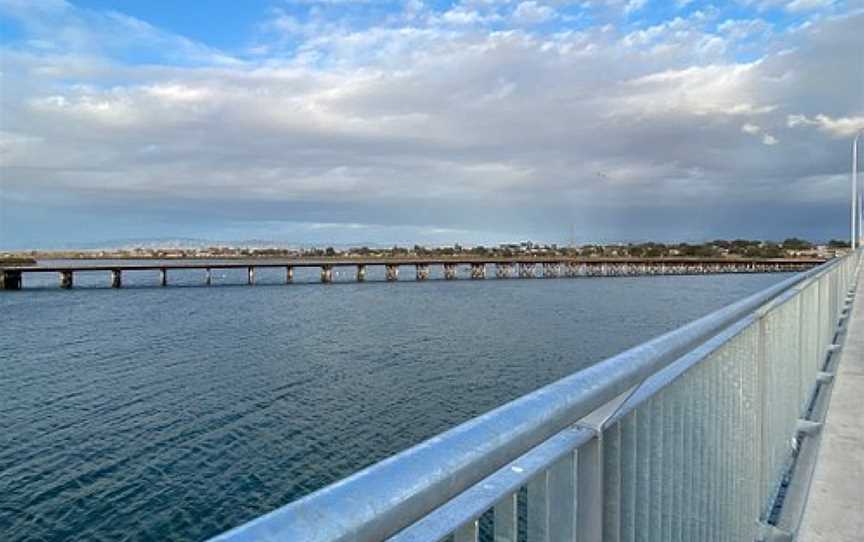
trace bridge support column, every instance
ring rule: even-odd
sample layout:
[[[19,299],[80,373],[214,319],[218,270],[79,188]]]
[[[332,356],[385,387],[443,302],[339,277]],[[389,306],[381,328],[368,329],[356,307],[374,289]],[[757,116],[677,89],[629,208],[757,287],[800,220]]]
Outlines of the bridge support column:
[[[120,288],[122,285],[122,273],[120,269],[112,269],[111,272],[111,288]]]
[[[428,264],[416,264],[416,280],[419,281],[427,280],[430,275],[430,269]]]
[[[330,265],[326,265],[321,267],[321,283],[331,283],[333,280],[333,267]]]
[[[385,275],[387,281],[395,281],[398,279],[399,267],[400,266],[396,265],[389,264],[385,266]]]
[[[365,264],[358,264],[356,271],[356,278],[357,282],[364,282],[366,278],[366,274],[367,270]]]
[[[471,279],[486,279],[486,265],[482,263],[471,263]]]
[[[161,268],[160,271],[160,286],[167,286],[167,269],[165,268]]]
[[[19,290],[22,286],[22,275],[21,271],[9,270],[0,272],[0,289],[11,290]]]
[[[211,269],[206,267],[205,272],[205,285],[210,286],[212,281],[212,276]]]
[[[534,278],[535,264],[531,263],[519,263],[519,278]]]
[[[73,271],[60,271],[59,274],[60,283],[60,287],[66,289],[72,288],[73,284]]]
[[[251,266],[250,265],[247,269],[247,281],[248,285],[254,285],[255,283],[255,268]]]
[[[445,280],[455,280],[457,277],[457,264],[449,263],[444,263],[443,266],[443,272]]]
[[[505,263],[495,264],[495,274],[496,278],[501,279],[510,278],[512,274],[513,264]]]
[[[286,266],[286,274],[285,276],[286,284],[289,284],[293,282],[294,276],[294,270],[293,266]]]

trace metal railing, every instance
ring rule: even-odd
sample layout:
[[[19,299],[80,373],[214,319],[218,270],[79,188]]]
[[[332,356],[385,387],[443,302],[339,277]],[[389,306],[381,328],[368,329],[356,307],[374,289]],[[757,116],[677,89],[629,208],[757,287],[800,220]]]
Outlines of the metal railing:
[[[824,376],[826,354],[834,348],[835,334],[859,266],[860,251],[798,275],[693,322],[537,390],[215,538],[220,541],[378,541],[493,540],[497,542],[579,540],[752,540],[772,536],[771,515],[784,490],[784,477],[794,456],[799,434],[807,429],[807,411]]]

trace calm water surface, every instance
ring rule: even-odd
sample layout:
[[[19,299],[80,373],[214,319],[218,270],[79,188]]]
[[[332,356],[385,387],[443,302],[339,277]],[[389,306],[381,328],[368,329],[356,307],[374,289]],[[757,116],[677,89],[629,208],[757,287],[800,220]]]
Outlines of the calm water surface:
[[[0,294],[0,540],[201,540],[257,516],[520,395],[781,280],[787,275],[758,275],[486,281],[365,283],[154,288],[156,273],[123,276],[130,288],[108,290],[106,273],[75,278],[81,289],[57,290],[55,277],[25,278],[26,290]],[[201,283],[201,272],[177,272],[169,280],[188,285]],[[242,272],[217,272],[216,282],[243,282]],[[260,282],[280,282],[283,271],[258,272]],[[311,271],[297,276],[300,282],[315,279]]]

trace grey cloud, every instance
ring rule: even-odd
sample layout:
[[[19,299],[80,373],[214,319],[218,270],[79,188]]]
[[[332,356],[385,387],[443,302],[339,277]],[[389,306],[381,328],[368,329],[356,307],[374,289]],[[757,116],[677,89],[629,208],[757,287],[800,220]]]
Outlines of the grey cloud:
[[[210,62],[193,66],[158,64],[133,68],[88,46],[61,51],[5,50],[0,148],[6,216],[10,205],[38,206],[39,195],[50,192],[69,205],[107,206],[115,214],[159,212],[179,223],[178,215],[252,221],[288,221],[485,230],[490,220],[506,221],[500,228],[512,232],[559,232],[577,220],[585,230],[628,232],[641,216],[654,232],[664,217],[680,216],[688,225],[681,231],[704,232],[745,205],[754,236],[762,229],[754,205],[779,217],[818,205],[820,217],[830,205],[841,208],[848,146],[827,138],[812,119],[854,119],[862,117],[853,50],[864,16],[859,12],[821,20],[773,38],[763,59],[742,64],[731,57],[736,32],[718,33],[699,15],[625,35],[605,27],[545,36],[517,30],[456,32],[442,26],[386,28],[318,35],[304,47],[329,60],[314,63],[274,59],[225,65],[221,53],[190,43],[189,48],[213,54]],[[153,47],[176,38],[142,30]],[[741,133],[742,124],[758,125],[766,136]],[[19,226],[0,215],[0,227],[14,233]],[[810,120],[790,126],[791,117]],[[768,134],[780,144],[763,144]]]

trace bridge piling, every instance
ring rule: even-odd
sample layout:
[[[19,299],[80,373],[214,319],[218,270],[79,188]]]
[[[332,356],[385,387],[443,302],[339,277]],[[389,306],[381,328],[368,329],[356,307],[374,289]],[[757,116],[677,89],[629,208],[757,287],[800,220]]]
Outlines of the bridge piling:
[[[255,267],[251,266],[250,265],[247,269],[247,281],[248,285],[254,285],[255,283]]]
[[[332,283],[333,279],[333,267],[330,265],[325,265],[321,267],[321,283]]]
[[[452,263],[443,263],[443,272],[445,280],[455,280],[457,277],[457,265]]]
[[[293,266],[286,266],[286,274],[285,276],[286,284],[289,284],[293,282],[294,276],[294,270]]]
[[[159,271],[160,277],[160,286],[164,287],[167,286],[167,269],[162,267]]]
[[[205,272],[205,284],[206,286],[210,286],[212,282],[212,276],[211,269],[206,267]]]
[[[476,280],[481,279],[486,279],[486,265],[483,263],[471,263],[471,278]]]
[[[364,264],[359,264],[357,265],[356,274],[356,278],[357,282],[364,282],[366,278],[366,265]]]
[[[416,267],[416,280],[419,281],[427,280],[430,275],[430,269],[428,264],[418,264],[414,267]]]
[[[11,290],[16,290],[21,289],[22,283],[22,275],[20,271],[10,270],[4,270],[0,275],[0,289]]]
[[[60,287],[64,289],[72,288],[73,284],[73,271],[60,271],[59,273]]]
[[[385,267],[385,272],[386,280],[391,282],[398,280],[399,266],[392,264],[387,264]]]
[[[112,269],[110,273],[111,273],[111,288],[120,288],[122,285],[122,271],[119,269]]]
[[[501,279],[510,278],[512,273],[513,265],[508,263],[496,263],[495,268],[495,274],[496,278]]]

